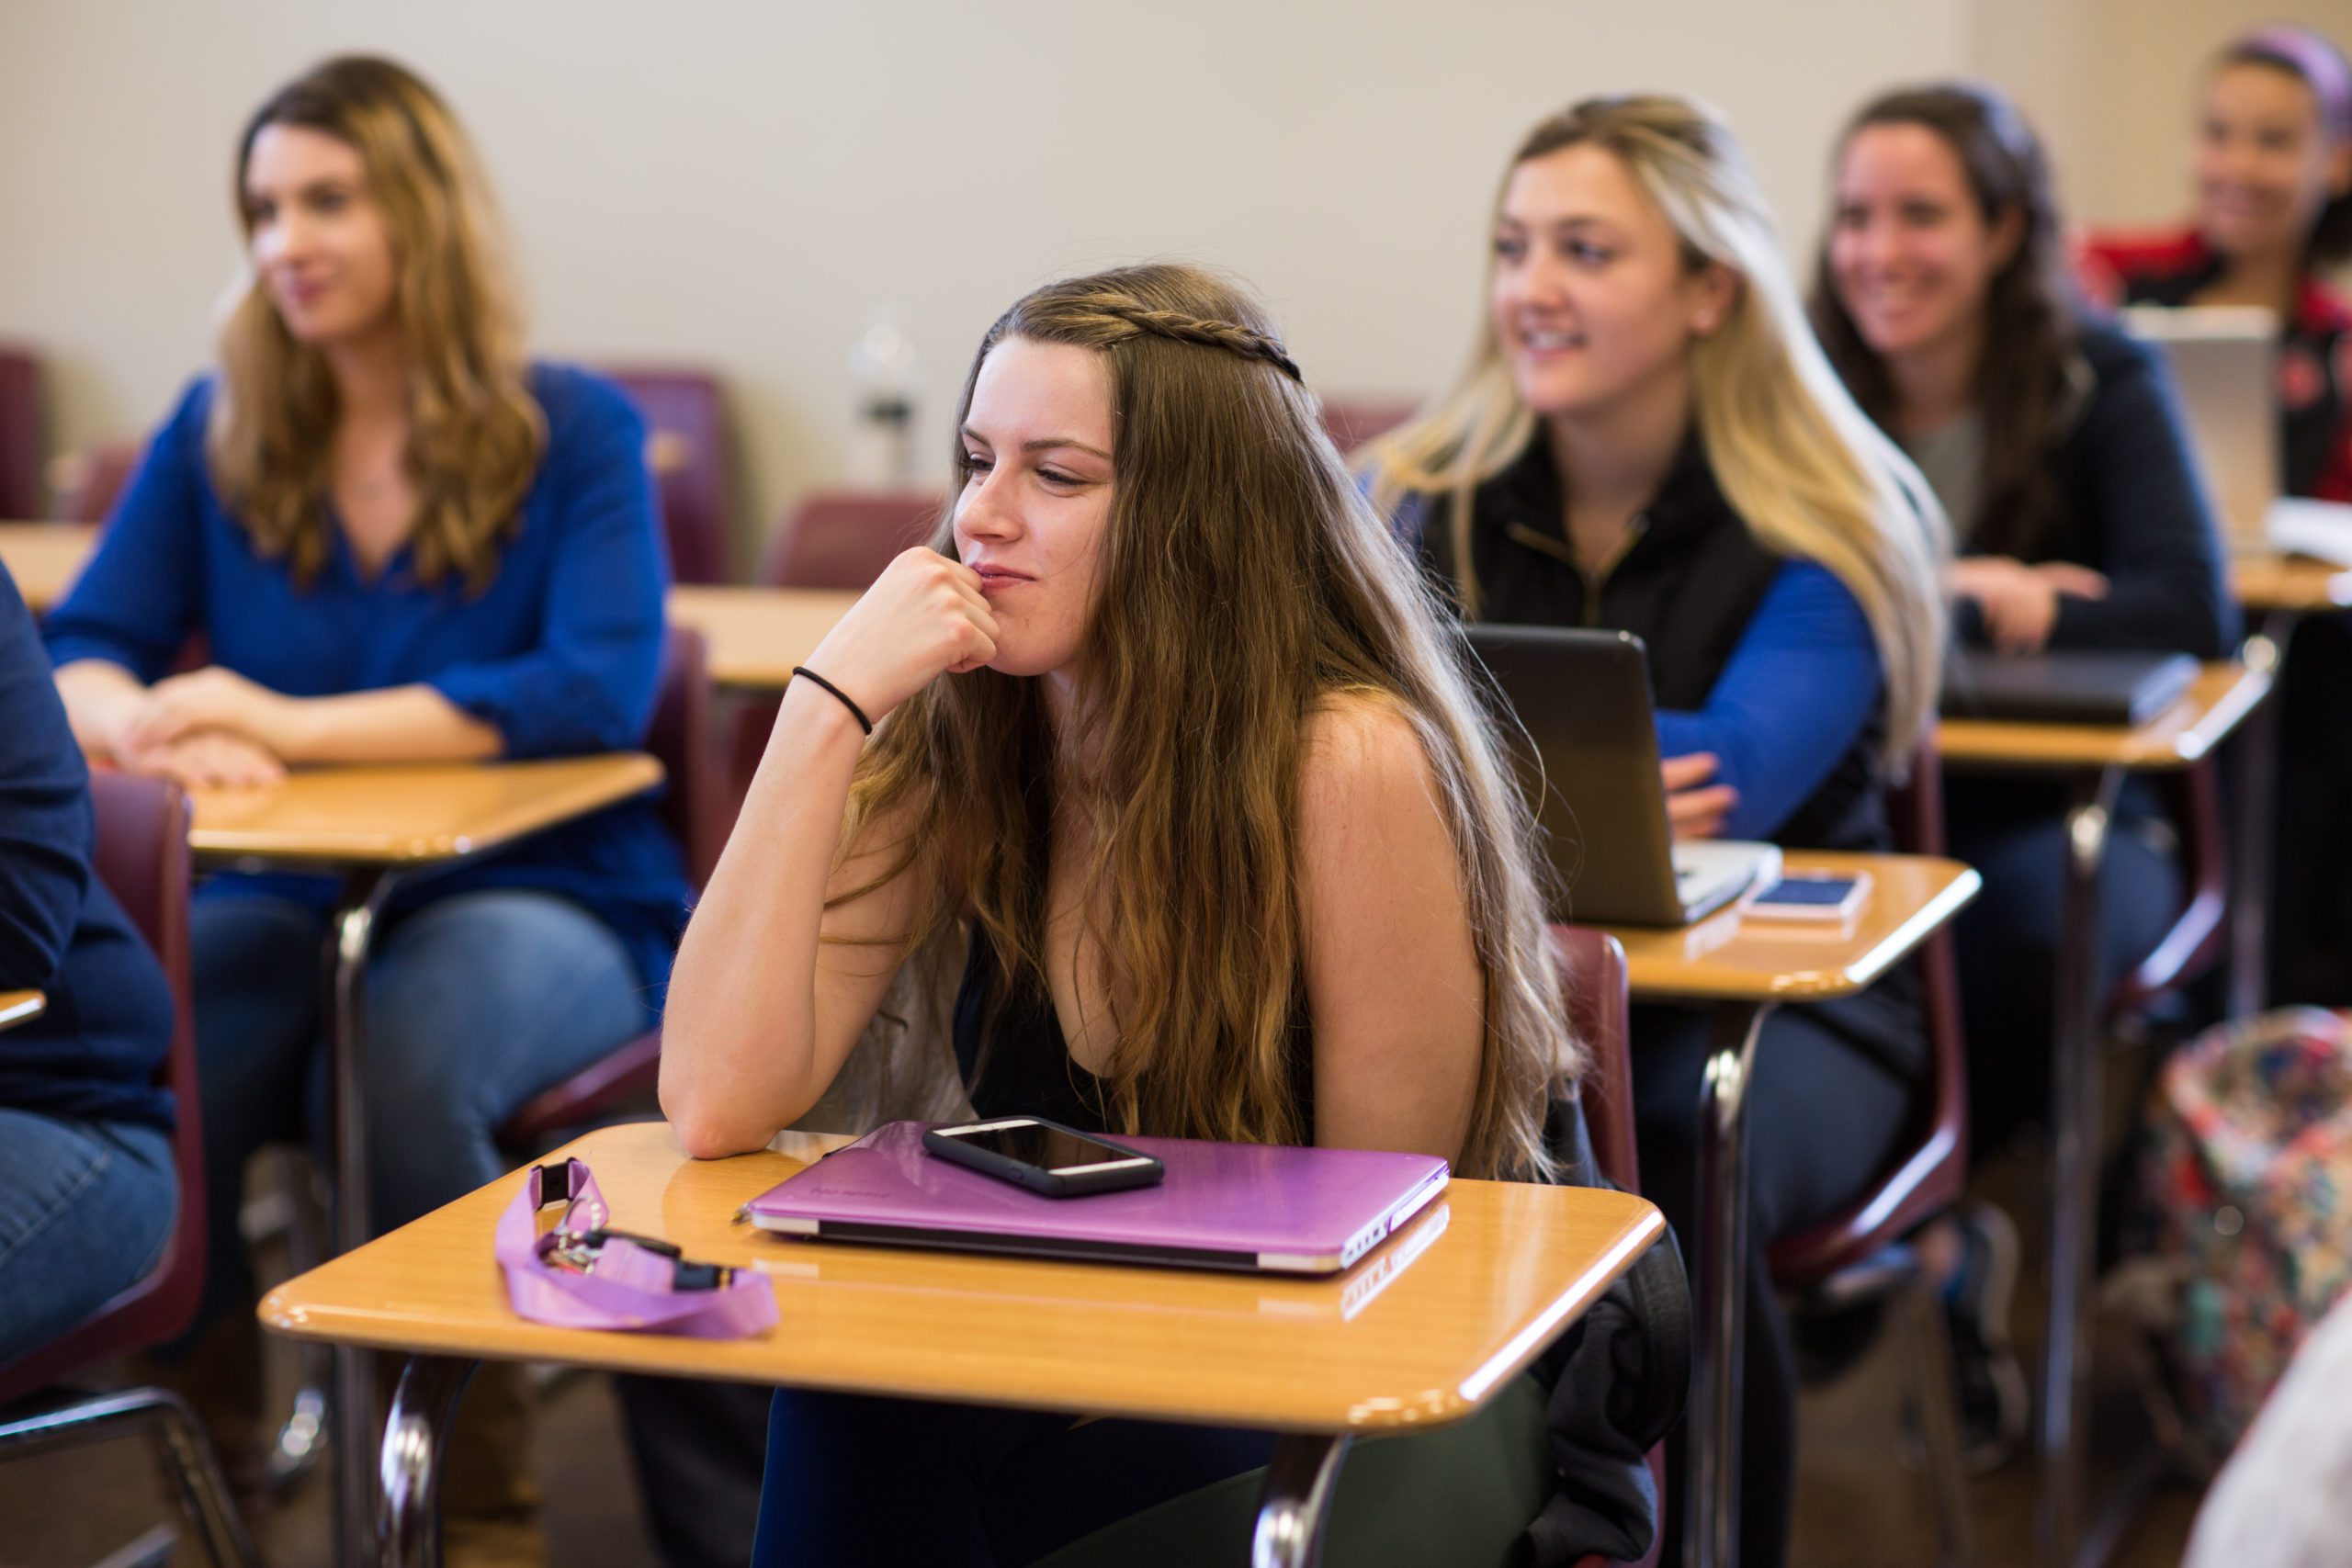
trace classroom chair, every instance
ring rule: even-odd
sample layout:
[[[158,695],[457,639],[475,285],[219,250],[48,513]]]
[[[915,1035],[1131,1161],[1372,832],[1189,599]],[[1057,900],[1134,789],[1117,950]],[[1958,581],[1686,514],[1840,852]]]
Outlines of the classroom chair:
[[[899,552],[926,541],[944,509],[947,498],[933,490],[910,488],[888,490],[820,490],[804,496],[786,517],[763,562],[758,581],[772,587],[864,591]]]
[[[1477,1416],[1459,1425],[1408,1438],[1365,1440],[1356,1445],[1340,1472],[1321,1551],[1324,1562],[1351,1568],[1498,1568],[1517,1561],[1520,1538],[1551,1495],[1554,1478],[1544,1393],[1530,1377],[1514,1378]],[[1628,987],[1623,949],[1604,931],[1555,926],[1551,932],[1573,1026],[1590,1055],[1583,1089],[1587,1125],[1602,1175],[1627,1191],[1638,1191],[1627,1038]],[[1204,1562],[1246,1562],[1263,1471],[1253,1471],[1180,1496],[1101,1529],[1040,1560],[1035,1568],[1186,1568]],[[1649,1464],[1665,1508],[1663,1452],[1653,1449]],[[1660,1548],[1656,1540],[1638,1568],[1653,1568]],[[1586,1559],[1579,1568],[1610,1568],[1598,1557]]]
[[[1930,1089],[1912,1140],[1879,1182],[1836,1213],[1773,1242],[1767,1255],[1774,1283],[1804,1312],[1832,1313],[1873,1301],[1899,1299],[1906,1362],[1920,1422],[1929,1500],[1946,1564],[1973,1564],[1976,1553],[1960,1440],[1957,1381],[1937,1286],[1928,1279],[1907,1240],[1958,1202],[1965,1182],[1967,1156],[1967,1076],[1954,941],[1948,923],[1928,938],[1918,957],[1921,999],[1929,1042]],[[1930,738],[1915,753],[1906,783],[1888,793],[1889,816],[1898,848],[1908,854],[1941,854],[1944,845],[1940,761]]]
[[[673,623],[669,629],[659,697],[645,748],[662,763],[666,777],[662,813],[684,850],[690,886],[698,893],[715,865],[725,836],[718,818],[716,756],[713,749],[706,641],[697,630]],[[628,1102],[650,1098],[656,1086],[661,1039],[658,1025],[526,1102],[498,1129],[499,1143],[509,1148],[535,1147],[557,1132],[582,1126]]]
[[[50,467],[49,482],[53,501],[49,514],[54,520],[95,525],[104,523],[138,467],[141,449],[130,443],[107,443],[61,455]]]
[[[650,434],[648,454],[670,552],[673,580],[682,583],[714,584],[729,581],[728,536],[733,512],[732,448],[719,380],[707,372],[671,367],[617,367],[603,371],[628,392],[645,418]]]
[[[46,434],[40,361],[29,351],[0,347],[0,521],[29,521],[40,517],[45,482],[42,468]]]
[[[933,491],[905,489],[816,491],[803,497],[787,514],[763,556],[757,579],[763,586],[864,592],[897,554],[927,539],[946,504],[946,497]],[[778,710],[776,698],[764,697],[736,703],[729,730],[726,821],[732,823],[763,755]]]
[[[1341,453],[1350,453],[1378,436],[1408,422],[1419,408],[1419,400],[1396,396],[1334,396],[1321,399],[1323,426]]]
[[[178,787],[164,780],[101,773],[90,778],[96,818],[96,870],[162,961],[171,987],[175,1017],[169,1052],[159,1077],[176,1100],[175,1162],[179,1187],[178,1217],[157,1268],[62,1337],[0,1367],[0,1456],[141,1432],[156,1434],[185,1508],[215,1562],[240,1565],[258,1562],[198,1422],[177,1396],[152,1388],[84,1398],[44,1393],[95,1364],[141,1351],[176,1336],[187,1325],[201,1291],[205,1247],[203,1163],[194,1039],[188,927],[190,806]]]

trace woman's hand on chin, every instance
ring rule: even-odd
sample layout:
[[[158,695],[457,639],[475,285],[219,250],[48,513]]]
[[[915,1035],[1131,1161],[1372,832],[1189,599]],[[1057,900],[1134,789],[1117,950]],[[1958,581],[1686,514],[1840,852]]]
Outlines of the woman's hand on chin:
[[[928,547],[917,547],[899,555],[808,659],[805,666],[844,692],[876,723],[940,674],[966,672],[994,659],[999,628],[974,570]]]

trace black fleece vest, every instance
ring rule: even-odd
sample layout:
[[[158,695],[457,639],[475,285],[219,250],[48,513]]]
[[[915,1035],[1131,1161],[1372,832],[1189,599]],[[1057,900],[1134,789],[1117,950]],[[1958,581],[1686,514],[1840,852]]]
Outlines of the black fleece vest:
[[[1645,641],[1655,700],[1660,708],[1688,710],[1703,706],[1782,562],[1758,542],[1723,496],[1695,438],[1687,443],[1650,505],[1635,519],[1631,543],[1605,572],[1589,578],[1575,565],[1564,534],[1565,499],[1541,430],[1522,456],[1474,492],[1470,545],[1479,594],[1478,619],[1489,622],[1606,628],[1634,633]],[[1823,783],[1773,837],[1789,848],[1880,851],[1891,848],[1879,758],[1884,743],[1883,702]],[[1460,604],[1448,498],[1435,497],[1419,537],[1423,566]]]

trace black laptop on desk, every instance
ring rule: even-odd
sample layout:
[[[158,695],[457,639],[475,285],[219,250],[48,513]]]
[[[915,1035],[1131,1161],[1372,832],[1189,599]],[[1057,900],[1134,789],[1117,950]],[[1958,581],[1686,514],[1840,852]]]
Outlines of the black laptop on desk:
[[[1940,706],[1945,717],[2127,727],[2139,725],[2161,714],[2189,689],[2201,666],[2187,654],[2125,650],[2063,649],[2019,657],[1964,649],[1948,657]]]
[[[1674,840],[1669,828],[1645,646],[1627,633],[1481,624],[1467,627],[1468,642],[1518,722],[1503,725],[1505,739],[1556,874],[1552,919],[1588,924],[1677,927],[1696,921],[1758,885],[1778,877],[1781,852],[1773,845],[1731,840]]]

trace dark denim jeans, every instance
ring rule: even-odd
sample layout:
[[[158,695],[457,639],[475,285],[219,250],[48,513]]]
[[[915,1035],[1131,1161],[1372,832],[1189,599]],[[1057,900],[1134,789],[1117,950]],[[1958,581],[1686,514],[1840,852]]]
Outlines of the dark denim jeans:
[[[96,1122],[0,1107],[0,1363],[50,1342],[153,1269],[173,1227],[178,1195],[170,1135],[156,1128],[123,1122]]]

